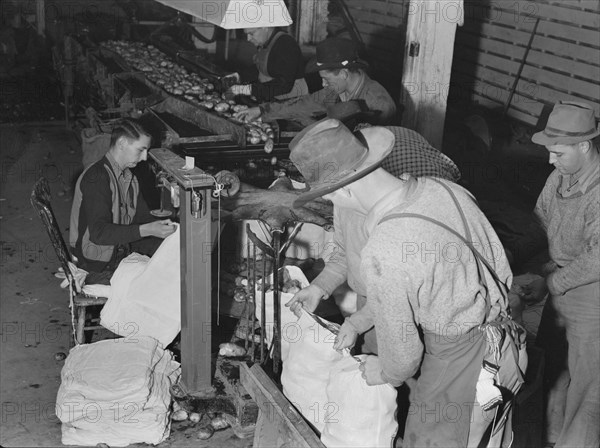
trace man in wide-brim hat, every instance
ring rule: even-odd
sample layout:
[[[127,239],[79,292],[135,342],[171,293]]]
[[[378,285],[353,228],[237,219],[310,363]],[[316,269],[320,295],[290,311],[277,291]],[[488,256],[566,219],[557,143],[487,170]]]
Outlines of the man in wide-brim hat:
[[[356,46],[352,40],[336,38],[329,38],[318,44],[316,50],[316,58],[308,64],[307,73],[318,71],[322,79],[323,89],[308,95],[280,102],[265,103],[257,107],[238,112],[235,117],[242,120],[254,120],[261,116],[264,120],[282,119],[293,120],[303,125],[307,125],[328,114],[328,110],[337,103],[355,100],[363,100],[369,111],[373,112],[373,118],[369,123],[380,125],[391,125],[397,121],[396,104],[384,87],[376,81],[370,78],[364,70],[368,67],[366,62],[359,58]]]
[[[397,178],[380,167],[394,145],[393,132],[380,126],[360,130],[360,140],[337,120],[325,119],[308,127],[292,141],[290,158],[308,182],[309,190],[298,197],[295,205],[300,207],[308,201],[321,197],[331,200],[335,207],[350,208],[360,220],[367,242],[360,255],[361,275],[366,284],[366,305],[346,319],[336,339],[334,349],[352,348],[358,335],[375,326],[379,356],[368,355],[361,366],[363,376],[369,385],[388,383],[397,387],[421,370],[412,394],[411,412],[407,420],[404,436],[415,446],[478,446],[492,421],[496,406],[503,396],[494,388],[479,388],[479,379],[484,376],[483,361],[485,353],[501,353],[504,361],[511,359],[511,366],[503,366],[502,378],[517,378],[520,373],[514,340],[510,339],[506,346],[499,347],[497,338],[484,337],[486,324],[508,314],[507,290],[513,278],[508,261],[498,237],[470,194],[461,187],[449,181],[427,177],[415,178],[408,174]],[[493,274],[486,269],[480,270],[472,252],[459,235],[463,235],[479,250]],[[453,419],[427,418],[428,409],[443,409],[456,406]],[[305,302],[300,291],[286,305],[300,314]],[[511,392],[516,393],[521,383],[516,380],[510,383]],[[494,436],[502,438],[502,422]]]
[[[549,153],[549,162],[556,168],[550,175],[537,201],[535,212],[546,231],[551,261],[546,267],[546,277],[529,285],[524,292],[524,300],[540,301],[549,293],[536,341],[546,349],[546,382],[548,386],[546,439],[557,446],[597,447],[600,443],[600,426],[597,418],[600,413],[600,341],[600,259],[599,244],[600,222],[600,152],[593,139],[600,134],[600,128],[590,105],[578,102],[560,102],[555,105],[544,130],[533,135],[532,142],[545,146]]]

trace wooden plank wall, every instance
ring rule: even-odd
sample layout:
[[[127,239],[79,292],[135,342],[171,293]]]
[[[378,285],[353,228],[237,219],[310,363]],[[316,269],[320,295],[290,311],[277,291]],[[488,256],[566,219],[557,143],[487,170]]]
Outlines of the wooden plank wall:
[[[490,108],[502,108],[506,103],[537,18],[540,22],[508,112],[509,116],[530,125],[536,125],[545,105],[550,106],[560,100],[584,101],[594,106],[597,116],[600,116],[600,0],[537,0],[533,1],[513,0],[465,0],[465,25],[457,30],[450,95],[453,101],[472,101]]]
[[[371,74],[388,89],[394,98],[398,98],[400,93],[408,8],[409,0],[345,0],[348,8],[359,30],[367,48],[366,56],[371,66]]]

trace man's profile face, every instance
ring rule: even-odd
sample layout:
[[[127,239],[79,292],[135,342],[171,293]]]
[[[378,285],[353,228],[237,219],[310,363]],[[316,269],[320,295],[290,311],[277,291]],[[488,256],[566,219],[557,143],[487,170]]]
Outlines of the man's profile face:
[[[151,140],[149,136],[143,135],[137,140],[132,140],[122,137],[118,140],[117,144],[121,152],[122,167],[133,168],[141,161],[145,161],[147,158],[147,153],[150,146]]]
[[[582,169],[585,163],[585,146],[587,142],[570,145],[561,144],[546,146],[549,153],[549,163],[555,166],[556,169],[562,174],[568,175],[576,173]]]
[[[328,88],[334,91],[339,94],[343,93],[347,88],[347,82],[348,72],[342,68],[336,75],[336,71],[323,70],[319,72],[322,79],[322,84],[324,88]]]
[[[264,45],[268,39],[269,35],[270,28],[249,28],[244,30],[247,35],[247,38],[249,42],[258,47]]]

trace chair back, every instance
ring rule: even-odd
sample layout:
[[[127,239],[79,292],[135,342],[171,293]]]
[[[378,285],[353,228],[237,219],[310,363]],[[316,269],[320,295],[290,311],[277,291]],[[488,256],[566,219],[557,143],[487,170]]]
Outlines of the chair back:
[[[41,177],[35,184],[31,193],[30,200],[33,207],[37,212],[41,219],[47,232],[55,251],[61,266],[74,289],[75,286],[74,279],[68,264],[72,259],[69,251],[62,234],[51,205],[51,196],[49,184],[45,177]]]

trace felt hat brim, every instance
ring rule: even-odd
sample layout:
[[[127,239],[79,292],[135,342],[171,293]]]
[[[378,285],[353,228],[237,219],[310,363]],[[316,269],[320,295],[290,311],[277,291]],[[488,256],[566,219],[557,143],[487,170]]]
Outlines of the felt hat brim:
[[[554,134],[549,133],[545,130],[535,133],[532,137],[532,142],[540,145],[547,146],[562,144],[568,145],[570,144],[574,144],[590,140],[600,135],[600,124],[596,130],[588,134],[573,136]]]
[[[371,127],[360,130],[363,135],[368,145],[368,154],[364,161],[350,173],[346,175],[337,182],[318,185],[311,185],[310,190],[302,194],[294,201],[293,206],[297,208],[301,207],[312,200],[335,191],[345,186],[358,180],[376,170],[390,153],[394,147],[395,139],[393,132],[382,127]]]
[[[325,70],[349,69],[356,68],[365,69],[368,67],[368,63],[364,60],[358,59],[345,65],[339,62],[332,62],[319,64],[314,57],[309,63],[306,68],[306,73],[313,73]]]

